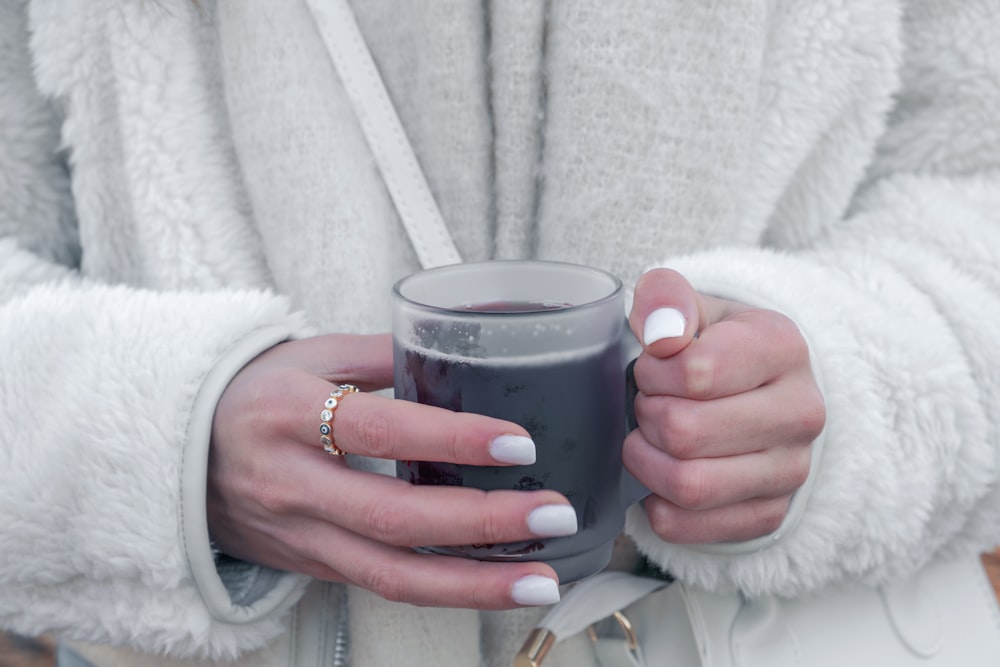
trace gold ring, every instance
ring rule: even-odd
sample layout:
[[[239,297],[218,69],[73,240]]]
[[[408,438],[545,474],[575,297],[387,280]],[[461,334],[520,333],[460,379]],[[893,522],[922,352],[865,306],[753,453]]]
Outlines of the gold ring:
[[[320,414],[320,440],[325,452],[334,456],[343,456],[346,452],[335,444],[333,437],[333,421],[335,411],[345,395],[359,392],[358,387],[348,384],[341,384],[332,391],[324,403],[324,407]]]

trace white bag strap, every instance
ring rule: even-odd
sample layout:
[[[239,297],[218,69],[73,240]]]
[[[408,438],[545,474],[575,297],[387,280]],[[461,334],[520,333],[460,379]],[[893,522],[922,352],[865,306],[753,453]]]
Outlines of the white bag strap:
[[[411,146],[347,0],[306,0],[336,70],[345,88],[377,165],[422,266],[427,268],[462,262],[461,257],[447,228]]]
[[[668,585],[667,581],[637,576],[622,572],[602,572],[577,584],[548,612],[522,647],[515,662],[516,667],[538,667],[554,643],[584,631],[594,624],[608,617],[615,616],[628,636],[631,631],[628,622],[618,613],[638,600]],[[643,663],[634,637],[627,637],[633,657],[632,663],[640,667]]]

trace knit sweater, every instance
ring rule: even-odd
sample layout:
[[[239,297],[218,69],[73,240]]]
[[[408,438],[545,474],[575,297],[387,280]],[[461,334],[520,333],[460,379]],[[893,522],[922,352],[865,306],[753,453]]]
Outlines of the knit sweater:
[[[680,2],[370,0],[356,3],[357,17],[449,228],[465,259],[532,257],[582,262],[613,271],[629,284],[653,265],[678,269],[700,290],[780,310],[795,320],[808,340],[829,413],[812,472],[777,533],[744,544],[677,546],[656,538],[638,505],[630,511],[626,531],[650,560],[696,586],[795,596],[850,582],[878,583],[912,573],[936,556],[982,550],[1000,541],[1000,423],[1000,118],[999,13],[989,0]],[[329,637],[346,594],[353,665],[503,665],[540,612],[420,609],[379,599],[371,593],[238,564],[240,586],[212,563],[205,516],[205,472],[212,410],[230,377],[259,352],[285,339],[317,333],[386,331],[391,283],[419,268],[309,10],[300,2],[216,1],[15,0],[0,7],[0,527],[0,625],[25,633],[52,632],[94,645],[86,651],[101,664],[291,664],[291,655],[331,656]],[[583,664],[582,646],[569,643],[547,665]]]

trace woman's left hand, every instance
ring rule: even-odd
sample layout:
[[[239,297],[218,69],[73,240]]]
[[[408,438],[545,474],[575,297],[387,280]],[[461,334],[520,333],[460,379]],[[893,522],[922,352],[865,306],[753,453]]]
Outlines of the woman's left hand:
[[[630,326],[645,348],[634,366],[638,394],[634,405],[639,427],[626,438],[623,455],[626,467],[653,492],[644,503],[652,527],[658,536],[672,543],[702,543],[747,540],[774,532],[783,522],[793,493],[806,481],[809,472],[812,441],[821,433],[826,416],[823,398],[812,372],[806,342],[794,322],[776,312],[699,294],[682,275],[670,270],[658,269],[647,273],[637,282]]]

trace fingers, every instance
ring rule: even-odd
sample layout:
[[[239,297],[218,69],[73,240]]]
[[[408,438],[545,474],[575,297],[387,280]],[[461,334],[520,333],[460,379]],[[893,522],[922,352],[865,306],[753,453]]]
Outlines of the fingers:
[[[810,467],[810,448],[808,442],[777,446],[740,455],[686,459],[675,458],[647,441],[638,429],[630,434],[624,443],[623,454],[625,465],[652,493],[643,504],[652,528],[661,539],[677,544],[699,544],[753,539],[773,532],[779,528],[787,512],[792,495],[807,479]]]
[[[337,548],[341,550],[343,564],[339,569],[350,581],[390,600],[428,606],[443,606],[482,609],[505,609],[517,606],[547,604],[558,601],[558,579],[552,568],[540,562],[527,562],[515,564],[492,563],[405,551],[349,538],[337,542]]]
[[[743,541],[770,534],[779,529],[787,512],[791,497],[753,499],[739,505],[708,510],[689,510],[678,506],[660,497],[650,496],[644,503],[644,508],[653,530],[661,539],[676,544],[706,544],[727,541]]]
[[[807,346],[798,328],[784,315],[698,294],[695,298],[699,332],[694,338],[689,321],[675,336],[648,343],[633,367],[638,394],[634,403],[638,426],[625,441],[623,456],[627,468],[653,492],[644,504],[655,533],[664,539],[675,543],[700,543],[751,539],[772,532],[781,525],[793,494],[808,479],[812,442],[821,432],[825,419],[824,401],[812,374]],[[657,308],[672,302],[682,311],[687,298],[684,283],[669,273],[649,273],[642,296],[637,288],[633,328],[656,329]]]
[[[524,428],[511,422],[469,413],[457,413],[439,408],[366,394],[352,394],[343,401],[336,414],[334,422],[334,438],[339,447],[351,453],[386,459],[448,462],[475,465],[526,465],[535,461],[535,446]]]
[[[366,538],[398,546],[492,544],[574,534],[578,527],[577,517],[565,497],[553,491],[521,492],[506,491],[486,492],[471,488],[416,486],[393,478],[351,470],[321,451],[318,426],[323,403],[333,385],[304,373],[293,373],[285,380],[282,395],[285,430],[282,437],[273,439],[271,447],[286,449],[284,479],[295,481],[269,493],[275,505],[268,509],[274,515],[306,515],[334,522]],[[332,414],[334,444],[349,453],[378,458],[473,465],[529,464],[535,460],[535,446],[522,426],[475,414],[460,413],[364,393],[343,394]],[[315,456],[297,456],[304,447]]]
[[[258,434],[275,439],[292,439],[311,446],[320,447],[320,414],[331,391],[339,382],[349,382],[364,390],[392,383],[391,337],[332,335],[294,341],[276,346],[261,355],[235,378],[217,408],[215,425],[226,424],[238,436]],[[535,447],[524,428],[510,422],[361,393],[345,395],[335,409],[332,425],[335,444],[347,452],[376,458],[461,463],[472,465],[526,465],[535,462]]]
[[[352,581],[386,597],[414,603],[494,609],[557,602],[559,588],[552,568],[540,562],[486,563],[412,552],[411,547],[421,545],[452,546],[487,543],[515,543],[573,534],[578,528],[578,518],[566,498],[555,492],[483,492],[474,489],[412,486],[402,481],[347,468],[343,459],[322,452],[320,422],[331,421],[336,444],[349,452],[382,458],[484,465],[525,465],[534,462],[535,448],[526,431],[516,424],[472,414],[461,414],[363,393],[344,395],[331,416],[320,416],[331,390],[342,381],[371,389],[391,380],[391,351],[388,337],[334,337],[286,342],[260,355],[232,379],[216,407],[209,462],[208,513],[210,531],[217,544],[228,553],[253,562],[335,580]],[[332,342],[337,354],[323,350]]]
[[[449,462],[473,465],[527,465],[535,462],[535,446],[526,430],[515,423],[469,413],[460,413],[362,392],[345,394],[339,399],[332,418],[333,438],[336,446],[349,453],[384,459]],[[253,394],[253,409],[238,423],[239,430],[276,440],[290,440],[320,449],[320,424],[325,402],[336,385],[298,369],[282,369],[268,373]]]
[[[308,540],[299,546],[303,553],[311,554],[318,566],[312,570],[323,578],[348,581],[389,600],[418,605],[498,610],[520,606],[549,604],[559,601],[558,578],[552,568],[541,562],[494,563],[415,552],[409,549],[376,543],[341,528],[318,521],[304,529],[300,528],[295,534]]]
[[[747,309],[730,315],[706,328],[679,354],[662,359],[645,353],[636,361],[635,376],[638,390],[647,395],[670,395],[705,400],[746,392],[768,383],[794,369],[809,369],[809,354],[805,341],[795,324],[785,316],[772,311]]]
[[[291,440],[261,442],[260,451],[268,463],[227,477],[225,488],[209,494],[219,502],[210,505],[214,539],[229,554],[276,568],[302,572],[325,579],[350,581],[387,597],[417,604],[497,609],[523,605],[549,604],[558,600],[557,579],[550,567],[540,563],[489,564],[489,568],[471,567],[462,559],[413,554],[409,546],[521,542],[576,533],[578,520],[566,498],[552,491],[522,492],[487,492],[455,487],[414,487],[400,480],[351,469],[319,449]]]
[[[820,434],[825,421],[825,409],[822,395],[814,383],[798,382],[791,378],[783,379],[755,390],[711,400],[695,400],[673,396],[638,395],[634,403],[639,429],[645,441],[674,458],[685,460],[703,457],[722,457],[762,451],[781,443],[809,444]]]
[[[263,524],[251,535],[243,535],[239,543],[252,543],[268,545],[243,555],[238,548],[228,551],[232,555],[278,569],[291,570],[324,580],[350,582],[388,599],[418,605],[489,609],[498,609],[551,604],[559,600],[558,577],[548,565],[540,562],[493,563],[416,552],[408,548],[378,543],[334,523],[311,517],[292,516],[283,521]]]
[[[629,317],[629,324],[636,338],[641,342],[648,353],[658,357],[667,357],[684,348],[691,340],[698,329],[703,318],[699,312],[699,299],[689,282],[677,272],[667,269],[657,269],[645,273],[636,283],[633,304]]]
[[[530,492],[498,491],[485,492],[477,489],[451,486],[415,485],[391,477],[349,469],[345,466],[318,465],[312,460],[303,460],[295,473],[296,486],[287,490],[281,513],[310,516],[335,523],[353,532],[381,543],[400,546],[498,544],[574,534],[578,528],[578,519],[567,499],[557,492],[544,490]]]
[[[638,396],[635,403],[639,426],[624,442],[623,458],[626,465],[664,504],[658,507],[661,518],[671,529],[658,535],[672,541],[699,542],[709,533],[715,537],[710,541],[743,539],[764,534],[769,521],[756,521],[757,530],[742,521],[753,511],[755,517],[773,518],[772,509],[787,508],[787,500],[808,478],[811,460],[811,443],[822,430],[825,416],[822,398],[814,383],[785,378],[756,390],[706,402],[670,396]],[[699,525],[695,517],[705,511],[707,523]],[[762,503],[766,499],[780,502]]]
[[[656,495],[681,508],[692,510],[703,510],[727,507],[752,499],[785,497],[790,495],[805,482],[810,467],[810,454],[808,443],[786,445],[733,456],[682,459],[674,457],[645,440],[639,431],[634,431],[624,442],[623,456],[626,467]]]

